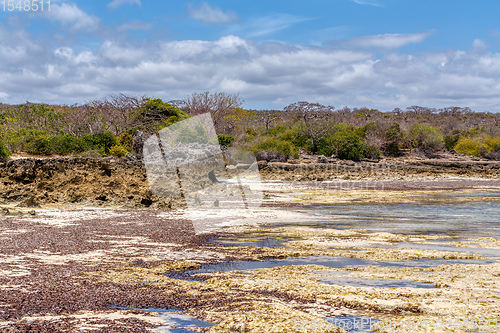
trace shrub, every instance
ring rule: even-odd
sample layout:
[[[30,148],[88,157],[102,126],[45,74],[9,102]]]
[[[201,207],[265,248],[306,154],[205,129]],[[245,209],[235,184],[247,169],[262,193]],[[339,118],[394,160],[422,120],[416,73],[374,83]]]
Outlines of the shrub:
[[[328,156],[335,155],[341,159],[359,160],[362,158],[366,157],[369,151],[367,146],[359,132],[355,127],[342,124],[337,127],[338,131],[322,140],[318,145],[319,149],[317,154]]]
[[[395,123],[389,127],[389,128],[385,133],[385,138],[387,142],[383,147],[385,153],[389,155],[394,157],[398,156],[401,152],[401,146],[403,139],[403,134],[400,128],[399,123]]]
[[[469,138],[463,137],[458,140],[458,141],[454,148],[456,152],[468,155],[476,156],[478,157],[480,156],[481,148],[481,144],[479,141]]]
[[[212,143],[205,128],[201,124],[197,124],[194,128],[186,126],[182,128],[182,132],[177,136],[177,141],[184,144],[197,143],[203,144],[208,143]]]
[[[116,137],[119,144],[129,151],[132,149],[133,140],[133,136],[129,133],[125,132]]]
[[[287,141],[280,140],[275,138],[269,138],[254,145],[252,150],[256,154],[257,158],[265,156],[263,155],[273,156],[273,154],[282,158],[280,159],[285,159],[289,157],[289,156],[298,157],[295,146],[291,142]]]
[[[272,128],[271,128],[264,132],[265,135],[275,138],[281,141],[288,141],[292,143],[296,148],[299,147],[306,148],[308,151],[312,148],[310,144],[310,137],[305,133],[304,129],[299,126],[290,127],[283,125],[278,125]]]
[[[217,135],[219,144],[227,147],[229,146],[234,142],[235,138],[229,135]]]
[[[499,145],[496,149],[484,155],[486,156],[484,157],[495,160],[500,160],[500,147]]]
[[[90,149],[86,141],[81,138],[75,137],[68,134],[63,135],[59,135],[52,138],[51,141],[52,151],[58,154],[62,155],[77,154],[81,153]]]
[[[454,149],[454,148],[458,142],[460,140],[461,136],[459,131],[456,130],[452,132],[452,133],[445,136],[444,139],[445,148],[448,150],[450,150]]]
[[[381,151],[375,146],[367,146],[364,152],[364,157],[367,157],[373,159],[377,159],[381,157]]]
[[[143,126],[141,128],[147,131],[154,130],[160,130],[179,121],[189,118],[187,114],[176,106],[164,102],[160,99],[155,99],[145,98],[145,102],[137,111],[137,120],[143,124],[152,124]]]
[[[258,134],[258,133],[255,129],[249,127],[245,128],[245,132],[244,130],[246,136],[245,139],[246,142],[252,141]]]
[[[276,137],[277,136],[287,131],[288,127],[284,125],[277,125],[277,126],[270,128],[264,132],[265,135],[274,136]]]
[[[485,136],[484,138],[483,136],[484,142],[484,147],[488,153],[490,153],[497,150],[500,146],[500,137]]]
[[[128,152],[123,146],[119,145],[113,145],[109,150],[110,154],[116,157],[121,158],[125,156]]]
[[[94,149],[98,151],[103,155],[109,155],[109,149],[113,146],[118,144],[115,136],[110,132],[104,132],[106,133],[101,133],[90,135],[85,135],[83,138],[89,148],[90,149]]]
[[[0,158],[7,158],[9,157],[11,153],[9,149],[7,148],[3,142],[3,141],[0,140]]]
[[[497,154],[500,149],[500,137],[494,137],[487,135],[482,135],[474,138],[464,137],[460,139],[457,143],[454,148],[456,152],[479,157],[480,156],[496,159]]]
[[[28,138],[25,146],[25,149],[28,153],[36,155],[45,155],[45,156],[53,154],[53,150],[52,139],[50,136],[44,135],[35,135],[37,136],[32,136]]]
[[[436,128],[429,125],[414,124],[410,131],[409,135],[411,142],[413,148],[417,148],[421,149],[425,152],[431,152],[436,151],[444,147],[444,137],[440,130]]]

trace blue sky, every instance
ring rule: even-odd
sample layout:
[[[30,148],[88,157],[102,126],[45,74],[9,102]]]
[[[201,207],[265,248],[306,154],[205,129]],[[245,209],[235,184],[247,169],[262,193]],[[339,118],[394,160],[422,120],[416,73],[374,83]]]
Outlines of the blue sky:
[[[500,112],[500,1],[398,0],[266,0],[234,0],[178,1],[140,0],[77,1],[51,0],[51,11],[36,12],[0,9],[0,101],[6,103],[38,102],[72,104],[105,97],[110,94],[147,95],[169,100],[182,99],[195,92],[218,92],[239,93],[246,108],[267,109],[281,109],[291,103],[303,100],[331,105],[340,108],[344,106],[377,108],[384,111],[416,105],[433,107],[468,106],[477,111]]]

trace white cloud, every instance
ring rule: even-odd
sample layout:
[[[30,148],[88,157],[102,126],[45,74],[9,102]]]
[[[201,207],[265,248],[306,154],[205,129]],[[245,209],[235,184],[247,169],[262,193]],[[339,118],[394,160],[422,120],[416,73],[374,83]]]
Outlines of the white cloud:
[[[188,4],[189,15],[192,19],[200,21],[204,23],[211,24],[220,24],[234,22],[238,20],[238,17],[236,13],[232,11],[225,12],[221,9],[217,7],[211,7],[206,1],[199,6],[195,6],[191,4]]]
[[[346,47],[360,47],[365,48],[388,49],[396,49],[411,43],[419,43],[429,36],[432,32],[423,32],[425,33],[403,34],[386,34],[367,36],[359,37],[341,41],[332,41],[331,44],[335,46]]]
[[[107,4],[108,9],[109,8],[115,9],[123,5],[129,4],[133,5],[134,4],[140,6],[141,6],[141,0],[114,0]]]
[[[258,37],[271,34],[280,31],[284,30],[298,23],[310,20],[309,18],[303,18],[291,15],[285,14],[274,14],[263,17],[258,18],[244,25],[240,28],[240,32],[246,36],[251,38]]]
[[[53,4],[51,7],[51,11],[45,14],[47,18],[51,20],[58,21],[64,25],[71,27],[72,30],[84,30],[88,31],[97,29],[100,20],[96,17],[88,14],[82,10],[75,4],[62,3],[60,4]]]
[[[346,105],[353,107],[367,106],[383,110],[414,105],[441,107],[452,105],[469,106],[477,110],[500,111],[500,53],[490,53],[485,49],[472,46],[466,50],[412,54],[408,55],[388,52],[379,58],[375,54],[364,49],[347,49],[328,47],[308,47],[275,43],[257,43],[231,35],[212,41],[190,40],[138,44],[139,42],[120,43],[110,40],[102,42],[97,48],[83,49],[62,45],[55,47],[43,45],[27,36],[26,43],[18,43],[21,32],[9,34],[0,26],[0,84],[3,103],[19,103],[27,100],[70,104],[103,97],[111,93],[122,93],[136,95],[146,94],[168,100],[184,98],[194,92],[225,90],[230,93],[239,93],[246,102],[245,107],[281,108],[299,100],[315,101],[340,107]]]
[[[110,41],[106,41],[99,47],[99,56],[102,64],[112,66],[125,66],[136,65],[143,61],[147,60],[147,52],[149,51],[142,48],[127,47]]]
[[[57,57],[61,58],[68,61],[73,64],[88,64],[93,62],[97,59],[92,52],[88,51],[83,51],[78,54],[75,54],[73,50],[69,47],[60,47],[55,50],[54,53]]]

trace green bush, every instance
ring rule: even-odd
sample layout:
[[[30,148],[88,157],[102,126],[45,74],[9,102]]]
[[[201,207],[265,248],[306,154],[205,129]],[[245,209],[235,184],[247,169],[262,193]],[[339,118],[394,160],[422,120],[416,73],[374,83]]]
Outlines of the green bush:
[[[90,150],[96,150],[102,155],[109,155],[111,146],[119,145],[114,135],[110,132],[102,133],[91,135],[87,135],[81,138],[75,137],[68,134],[52,136],[34,132],[30,132],[28,136],[25,138],[24,149],[28,153],[36,155],[43,155],[47,156],[53,154],[65,155],[74,154],[78,154]]]
[[[414,124],[410,131],[409,135],[411,142],[413,148],[417,148],[421,149],[426,152],[433,152],[443,148],[444,146],[444,137],[440,130],[432,126],[428,125],[418,124]]]
[[[129,133],[125,132],[116,137],[119,144],[129,151],[132,149],[133,140],[133,136]]]
[[[9,157],[11,153],[9,149],[7,148],[3,142],[3,141],[0,140],[0,158],[7,158]]]
[[[485,136],[483,137],[484,143],[484,147],[486,151],[489,153],[498,150],[500,146],[500,137]]]
[[[337,130],[334,134],[322,139],[318,145],[319,148],[318,153],[326,156],[336,155],[339,159],[359,160],[375,152],[375,148],[372,148],[373,151],[369,151],[368,147],[358,129],[353,126],[349,126],[344,124],[341,124],[336,127]]]
[[[247,127],[244,132],[246,136],[245,139],[246,142],[252,141],[254,138],[258,136],[258,132],[254,129],[249,127]]]
[[[278,125],[264,132],[264,135],[275,138],[281,141],[288,141],[292,143],[297,149],[299,147],[308,149],[309,151],[311,147],[309,143],[310,139],[305,133],[303,129],[298,126],[290,127],[283,125]]]
[[[219,144],[227,147],[229,146],[234,142],[235,138],[229,135],[217,135]]]
[[[116,157],[121,158],[125,156],[128,152],[123,146],[119,145],[113,145],[109,150],[110,154]]]
[[[93,149],[99,151],[103,155],[109,155],[109,149],[113,146],[118,144],[117,140],[113,133],[109,132],[105,132],[103,133],[99,133],[91,135],[86,135],[82,137],[86,145],[89,149]]]
[[[476,156],[479,157],[481,152],[481,148],[482,144],[478,141],[470,138],[461,137],[458,141],[454,148],[456,152],[468,155]]]
[[[286,156],[286,157],[291,156],[297,158],[298,156],[295,146],[291,142],[287,141],[280,140],[275,138],[269,138],[254,145],[252,151],[256,154],[263,151],[280,153]]]
[[[210,143],[210,139],[206,130],[200,123],[193,128],[189,127],[183,127],[182,131],[177,137],[177,141],[184,144],[197,143],[203,144]]]
[[[155,130],[160,130],[179,121],[189,118],[187,114],[176,106],[164,102],[160,99],[154,99],[146,98],[144,105],[137,110],[137,119],[141,123],[149,123],[152,124],[141,129],[148,131]]]
[[[287,131],[288,129],[288,127],[284,125],[277,125],[277,126],[270,128],[266,131],[264,131],[264,134],[267,135],[276,137],[281,134]]]
[[[394,156],[394,157],[398,156],[401,152],[401,146],[403,139],[403,134],[400,128],[399,123],[395,123],[389,127],[389,128],[385,133],[385,138],[387,141],[383,148],[384,152],[390,156]]]
[[[466,137],[462,137],[457,143],[454,148],[456,152],[465,154],[480,157],[478,156],[489,157],[493,153],[499,152],[500,148],[500,137],[491,137],[493,136],[483,134],[474,138]]]
[[[25,149],[28,153],[36,155],[42,155],[46,156],[50,155],[54,153],[52,141],[52,137],[45,135],[39,135],[35,136],[28,137],[25,145]]]
[[[91,149],[88,144],[84,139],[72,136],[68,134],[59,135],[52,138],[51,142],[52,150],[56,153],[60,155],[78,154],[86,151]]]
[[[454,133],[447,135],[444,138],[445,149],[450,150],[454,149],[454,148],[460,139],[461,137],[459,133]]]
[[[26,146],[28,142],[33,141],[35,137],[42,136],[48,136],[47,132],[44,130],[38,130],[26,129],[25,128],[6,132],[3,135],[4,144],[13,152],[26,151]]]

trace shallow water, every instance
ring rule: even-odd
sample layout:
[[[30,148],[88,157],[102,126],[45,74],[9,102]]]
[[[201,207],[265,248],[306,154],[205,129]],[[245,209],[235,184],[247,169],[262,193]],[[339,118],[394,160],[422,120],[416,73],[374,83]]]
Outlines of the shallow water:
[[[418,201],[407,203],[357,203],[320,205],[301,207],[300,211],[306,211],[315,216],[315,220],[310,222],[287,224],[290,225],[306,225],[321,228],[356,229],[366,229],[370,232],[388,232],[404,234],[434,234],[444,236],[452,236],[461,238],[488,237],[500,238],[500,191],[482,191],[478,192],[453,192],[418,194],[413,197]],[[482,199],[475,201],[464,201],[464,199]],[[318,222],[317,217],[323,217]]]
[[[387,288],[424,288],[428,289],[435,288],[433,284],[417,281],[406,280],[386,279],[364,278],[345,276],[347,272],[318,272],[320,282],[335,285],[343,286],[364,287]]]
[[[208,264],[197,270],[184,271],[183,273],[191,276],[196,274],[205,273],[225,272],[237,270],[252,270],[277,267],[279,266],[300,265],[319,265],[331,268],[357,267],[366,266],[391,267],[419,267],[423,268],[436,267],[445,264],[486,264],[495,262],[495,260],[463,260],[459,259],[455,260],[443,259],[425,259],[398,261],[379,261],[365,260],[356,258],[340,257],[318,256],[311,256],[309,257],[289,258],[276,260],[254,261],[239,261],[225,262],[214,264]]]
[[[386,245],[375,245],[370,247],[375,248],[379,247],[382,248],[407,248],[416,249],[435,250],[449,252],[460,252],[464,253],[477,254],[486,257],[500,257],[500,249],[483,248],[475,247],[459,247],[451,245],[441,244],[432,242],[428,244],[421,244],[410,242],[401,242],[394,246]]]
[[[211,239],[210,242],[211,243],[219,245],[234,246],[246,246],[265,247],[272,248],[283,247],[286,240],[280,239],[274,237],[270,237],[257,235],[248,235],[248,237],[217,238],[216,237]]]
[[[275,223],[269,226],[308,226],[316,228],[351,229],[365,229],[369,232],[386,232],[409,235],[437,235],[445,238],[433,240],[430,244],[422,244],[411,242],[402,242],[392,245],[371,246],[373,247],[422,249],[470,253],[492,258],[487,260],[468,260],[426,259],[399,261],[377,261],[343,257],[316,256],[278,260],[252,261],[239,261],[205,265],[201,269],[185,272],[184,278],[197,279],[194,275],[204,273],[225,272],[235,270],[244,271],[290,265],[308,265],[313,264],[333,268],[359,267],[364,266],[395,267],[415,267],[428,268],[446,264],[490,264],[500,257],[500,250],[476,247],[459,247],[442,243],[470,238],[489,237],[500,239],[500,191],[475,191],[424,193],[415,194],[412,202],[402,203],[350,203],[284,208],[289,211],[300,213],[304,217],[301,222]],[[338,272],[331,276],[318,276],[320,282],[344,286],[386,288],[434,288],[434,285],[417,281],[403,280],[360,278],[345,276]],[[212,239],[214,243],[222,245],[239,246],[280,247],[290,239],[247,234],[234,238]],[[372,318],[351,316],[325,318],[331,323],[344,328],[350,332],[373,332],[373,326],[380,322]],[[328,271],[318,271],[317,274],[326,275]],[[313,325],[316,323],[298,323],[306,325]]]
[[[165,325],[162,326],[155,329],[155,332],[174,333],[179,333],[192,332],[194,331],[189,329],[185,329],[182,327],[197,328],[204,328],[208,327],[215,326],[215,324],[197,319],[183,314],[177,313],[178,310],[174,309],[148,308],[144,309],[125,307],[119,307],[120,309],[127,310],[135,310],[147,312],[155,312],[159,313],[159,318],[165,321]]]

